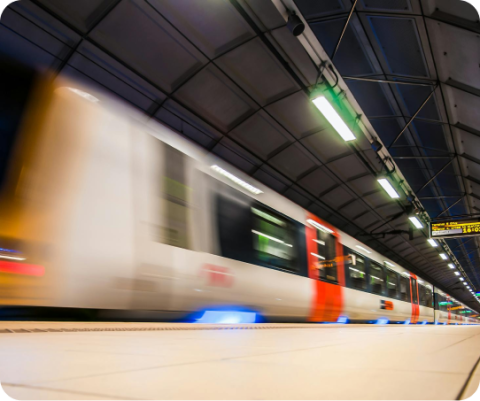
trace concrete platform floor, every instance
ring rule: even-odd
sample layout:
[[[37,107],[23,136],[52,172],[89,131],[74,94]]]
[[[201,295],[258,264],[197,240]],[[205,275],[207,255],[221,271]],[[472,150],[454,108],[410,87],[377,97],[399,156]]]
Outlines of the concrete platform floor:
[[[0,380],[6,393],[16,399],[315,399],[450,399],[467,398],[478,389],[480,374],[475,368],[480,355],[480,326],[333,325],[297,324],[218,325],[151,323],[102,323],[0,322]]]

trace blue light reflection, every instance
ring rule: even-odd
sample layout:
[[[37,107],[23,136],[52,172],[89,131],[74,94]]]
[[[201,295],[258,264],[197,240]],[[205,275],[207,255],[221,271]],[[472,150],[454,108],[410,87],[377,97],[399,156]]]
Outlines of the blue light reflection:
[[[204,312],[201,318],[196,320],[196,323],[224,324],[232,324],[251,323],[255,323],[257,314],[253,312],[229,311],[214,311],[208,310]]]

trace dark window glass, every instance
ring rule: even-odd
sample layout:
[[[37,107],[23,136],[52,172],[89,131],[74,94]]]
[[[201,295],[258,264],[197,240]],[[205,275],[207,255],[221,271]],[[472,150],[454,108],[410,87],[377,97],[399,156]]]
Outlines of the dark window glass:
[[[220,255],[229,258],[249,263],[253,263],[252,247],[251,217],[250,204],[246,201],[242,201],[240,196],[230,197],[219,195],[216,197],[217,209],[217,225],[220,248]]]
[[[370,268],[370,280],[371,292],[375,294],[379,294],[383,296],[385,288],[385,284],[383,268],[380,266],[373,263],[371,263]]]
[[[6,175],[8,168],[8,164],[15,155],[13,151],[15,142],[22,128],[22,120],[28,110],[30,96],[36,94],[31,92],[35,87],[35,70],[19,64],[15,62],[3,55],[0,55],[0,151],[0,190],[6,179]],[[32,115],[28,115],[30,120]]]
[[[443,311],[447,311],[448,303],[446,299],[443,295],[440,295],[439,298],[439,302],[440,310]]]
[[[336,257],[336,246],[335,237],[329,233],[316,229],[317,238],[313,240],[316,244],[315,248],[317,252],[313,252],[312,254],[318,261],[319,278],[322,280],[337,282],[337,268],[335,259]]]
[[[387,296],[388,296],[392,298],[397,298],[398,296],[398,274],[392,270],[386,269],[387,277]]]
[[[426,306],[432,308],[433,308],[433,296],[431,288],[427,287],[426,286],[425,290]]]
[[[400,298],[402,301],[411,302],[410,295],[410,285],[409,280],[406,276],[400,275]]]
[[[418,287],[419,291],[419,295],[420,305],[425,306],[427,306],[426,293],[426,289],[423,285],[419,285]]]
[[[253,239],[253,248],[255,251],[255,257],[259,264],[271,267],[283,269],[290,271],[297,271],[296,255],[297,249],[295,242],[295,227],[292,222],[266,209],[256,206],[251,208],[251,212],[253,217],[253,227],[252,231]]]
[[[346,264],[348,268],[349,282],[351,288],[362,290],[367,290],[367,283],[365,269],[365,261],[363,257],[358,256],[355,254],[349,254],[346,260]]]
[[[417,287],[416,285],[417,283],[415,279],[411,279],[412,289],[412,299],[414,304],[418,304]]]

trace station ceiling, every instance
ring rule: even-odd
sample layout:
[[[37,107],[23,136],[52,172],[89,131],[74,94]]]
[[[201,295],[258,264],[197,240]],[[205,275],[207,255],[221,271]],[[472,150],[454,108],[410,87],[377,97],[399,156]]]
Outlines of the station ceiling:
[[[358,129],[355,145],[345,143],[310,101],[309,94],[319,77],[319,69],[302,44],[289,30],[279,7],[296,8],[327,54],[332,55],[352,7],[351,0],[200,0],[84,0],[77,2],[58,0],[23,0],[12,4],[4,13],[0,23],[0,51],[43,70],[52,70],[59,76],[74,78],[107,93],[112,93],[175,130],[300,205],[443,289],[473,308],[478,305],[426,240],[426,233],[416,232],[413,240],[404,234],[380,236],[372,234],[398,230],[410,230],[404,204],[389,199],[376,180],[384,165],[371,146],[371,136]],[[359,0],[332,63],[348,93],[354,96],[371,130],[384,144],[418,200],[431,218],[473,214],[480,212],[480,27],[476,11],[467,3],[454,0]],[[475,288],[480,288],[479,242],[473,238],[446,241]],[[405,132],[392,144],[404,127],[427,99],[426,103]],[[417,85],[375,82],[375,80],[412,82]]]

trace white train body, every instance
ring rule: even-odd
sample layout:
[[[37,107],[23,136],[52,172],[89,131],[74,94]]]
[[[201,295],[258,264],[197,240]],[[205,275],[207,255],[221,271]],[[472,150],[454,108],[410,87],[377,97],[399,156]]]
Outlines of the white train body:
[[[170,129],[131,110],[102,98],[101,103],[91,103],[65,87],[55,91],[41,125],[36,127],[37,146],[34,153],[19,159],[24,171],[15,178],[15,196],[7,200],[9,215],[2,216],[5,229],[0,235],[19,246],[4,249],[23,253],[25,261],[0,261],[0,304],[147,311],[161,311],[172,316],[185,316],[195,312],[239,310],[275,321],[353,321],[417,323],[474,323],[476,319],[454,314],[449,310],[434,310],[433,286],[362,243],[319,219],[297,205],[223,161],[202,150]],[[278,237],[261,231],[262,227],[279,233]],[[30,271],[26,268],[31,253],[33,259]]]

